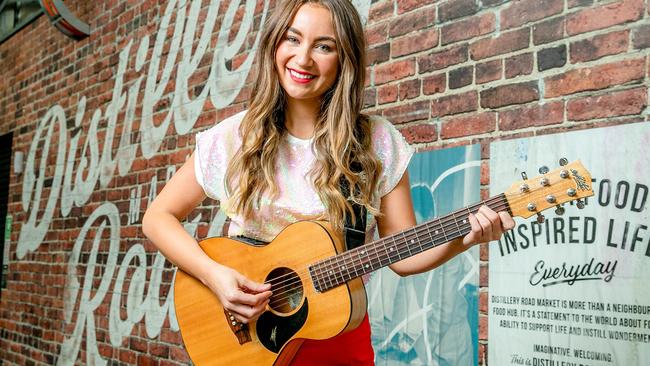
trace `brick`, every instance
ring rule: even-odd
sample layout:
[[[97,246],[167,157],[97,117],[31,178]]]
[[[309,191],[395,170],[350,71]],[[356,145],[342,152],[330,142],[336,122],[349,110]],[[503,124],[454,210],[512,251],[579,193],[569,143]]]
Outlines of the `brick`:
[[[510,105],[528,103],[539,99],[539,89],[536,81],[530,81],[528,82],[504,85],[481,91],[480,96],[481,101],[480,104],[482,108],[498,108]]]
[[[494,32],[496,28],[496,18],[494,13],[490,12],[485,14],[475,16],[462,20],[453,22],[443,26],[441,29],[441,45],[447,45],[456,42],[482,36]]]
[[[645,63],[645,59],[638,59],[634,60],[625,60],[597,66],[571,70],[559,75],[551,76],[544,79],[545,88],[544,93],[544,97],[549,98],[572,94],[584,91],[604,89],[609,87],[643,79],[645,75],[644,67]]]
[[[385,43],[388,39],[388,24],[384,22],[384,23],[366,26],[365,31],[366,39],[369,47],[376,46],[374,45]]]
[[[394,12],[394,6],[393,1],[387,0],[376,2],[371,4],[368,16],[368,23],[376,23],[389,18],[393,16]]]
[[[418,11],[403,15],[391,21],[389,31],[390,37],[396,37],[402,35],[432,26],[435,24],[436,14],[436,8],[432,6],[430,7],[424,8]]]
[[[496,127],[496,113],[492,112],[485,112],[485,113],[470,115],[472,116],[454,117],[450,118],[443,122],[440,136],[442,139],[446,139],[477,135],[495,131]]]
[[[368,66],[385,62],[390,59],[390,43],[385,43],[368,49],[367,56],[368,63],[367,64]]]
[[[534,60],[532,53],[526,53],[510,57],[505,59],[505,75],[507,79],[512,78],[523,75],[528,75],[532,73]]]
[[[446,89],[446,73],[429,76],[422,79],[422,90],[424,95],[430,95],[444,92]]]
[[[436,3],[439,0],[396,0],[397,10],[397,14],[403,14],[422,7]]]
[[[473,70],[473,66],[467,66],[463,67],[449,71],[449,89],[456,89],[472,84],[474,71]]]
[[[386,64],[378,65],[375,70],[375,85],[380,85],[392,81],[402,79],[406,77],[411,76],[415,74],[415,59],[405,59],[407,60],[398,61]]]
[[[650,24],[646,24],[633,29],[632,37],[632,41],[634,49],[641,49],[650,48]]]
[[[563,123],[564,119],[564,102],[559,101],[543,104],[537,104],[499,112],[499,121],[498,123],[500,131],[509,131],[532,127],[537,127]]]
[[[419,57],[418,60],[419,74],[442,69],[464,62],[468,60],[468,49],[467,45],[460,45],[440,51],[433,52],[427,55]]]
[[[441,117],[461,113],[475,111],[478,109],[478,94],[475,90],[461,94],[449,95],[433,100],[431,104],[431,113],[432,117]]]
[[[439,5],[439,21],[442,23],[466,16],[475,14],[479,8],[476,0],[449,0]]]
[[[585,62],[595,60],[602,57],[626,52],[629,46],[629,31],[625,30],[601,35],[571,43],[570,48],[570,59],[571,63]]]
[[[537,52],[537,57],[538,71],[544,71],[553,68],[561,67],[565,65],[567,61],[567,52],[566,45],[559,45],[559,46],[543,49]]]
[[[572,14],[567,17],[566,31],[570,35],[575,35],[595,30],[602,29],[629,22],[639,20],[643,15],[643,11],[645,7],[643,0],[622,0],[620,1],[606,4],[598,7],[585,9]]]
[[[489,301],[488,292],[480,292],[479,295],[479,312],[483,313],[487,313],[488,311],[488,307]]]
[[[420,94],[421,83],[420,79],[413,79],[399,83],[398,90],[400,100],[411,99],[418,97]]]
[[[529,45],[530,31],[529,27],[504,33],[499,36],[480,40],[475,42],[470,45],[470,55],[473,60],[479,60],[493,56],[512,52],[527,48]]]
[[[501,10],[500,17],[501,21],[500,29],[503,30],[514,28],[519,26],[546,18],[561,13],[564,9],[564,0],[522,0],[520,1],[512,2],[509,6]]]
[[[489,268],[487,263],[484,264],[482,263],[479,268],[479,286],[482,287],[487,287],[489,282]]]
[[[396,107],[388,108],[383,111],[383,115],[393,123],[398,124],[416,121],[429,119],[430,113],[430,107],[428,101],[420,101],[408,104],[402,104]]]
[[[395,84],[389,84],[377,88],[378,90],[378,102],[380,105],[397,101],[398,95],[398,86]]]
[[[547,43],[555,41],[561,39],[564,35],[565,20],[564,17],[558,17],[550,20],[535,24],[532,31],[533,33],[533,44],[538,45]]]
[[[481,5],[482,9],[493,7],[500,5],[509,1],[512,1],[510,0],[481,0]]]
[[[646,87],[627,90],[582,98],[573,99],[567,103],[567,119],[574,121],[582,121],[586,120],[642,114],[648,104],[648,92]]]
[[[400,129],[400,131],[406,140],[409,144],[424,143],[432,142],[437,140],[437,130],[435,124],[416,124],[418,125],[413,125]]]
[[[364,91],[364,104],[363,108],[369,108],[375,106],[377,103],[377,93],[376,88],[366,88]]]
[[[568,0],[567,3],[568,8],[571,9],[578,7],[580,7],[589,6],[593,4],[594,0]]]
[[[486,366],[488,365],[487,361],[488,357],[488,344],[483,342],[479,342],[478,347],[478,364],[481,366]]]
[[[501,79],[503,75],[503,63],[501,59],[493,60],[476,64],[475,69],[475,84],[481,84]]]
[[[438,45],[439,35],[437,29],[434,28],[423,32],[399,38],[392,41],[391,56],[395,58],[401,56],[419,52],[433,48]]]

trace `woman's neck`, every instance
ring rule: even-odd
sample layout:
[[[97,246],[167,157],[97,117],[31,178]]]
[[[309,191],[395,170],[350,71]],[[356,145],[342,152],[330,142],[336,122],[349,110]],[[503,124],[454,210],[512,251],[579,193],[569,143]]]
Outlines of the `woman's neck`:
[[[313,136],[315,127],[320,110],[320,102],[318,101],[311,102],[302,100],[298,101],[294,100],[289,100],[287,103],[287,107],[285,113],[285,126],[290,134],[301,139],[308,139]]]

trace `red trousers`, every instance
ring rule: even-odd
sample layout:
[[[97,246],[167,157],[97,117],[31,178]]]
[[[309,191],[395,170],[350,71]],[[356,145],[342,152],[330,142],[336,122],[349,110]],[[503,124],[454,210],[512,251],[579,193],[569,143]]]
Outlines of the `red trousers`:
[[[292,361],[291,366],[342,366],[346,365],[355,366],[374,366],[374,352],[371,344],[370,333],[370,327],[367,314],[360,326],[350,332],[339,335],[330,339],[319,341],[306,340],[302,345]]]

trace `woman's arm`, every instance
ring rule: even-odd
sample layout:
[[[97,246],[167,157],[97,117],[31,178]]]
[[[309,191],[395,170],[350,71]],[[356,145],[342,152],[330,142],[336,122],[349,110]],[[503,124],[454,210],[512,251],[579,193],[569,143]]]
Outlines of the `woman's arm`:
[[[262,285],[249,280],[234,270],[219,264],[206,255],[200,247],[195,239],[186,232],[180,222],[198,205],[206,198],[204,191],[197,181],[194,171],[194,153],[165,186],[146,211],[143,218],[142,227],[144,233],[165,256],[169,260],[185,271],[198,279],[216,294],[224,307],[235,315],[239,321],[246,322],[259,316],[264,310],[271,294],[269,285]]]
[[[469,218],[471,226],[471,232],[464,237],[453,240],[448,243],[433,248],[395,263],[390,266],[393,271],[402,276],[425,272],[437,267],[475,244],[488,242],[500,238],[503,232],[514,227],[514,222],[508,213],[504,212],[497,213],[486,206],[482,206],[475,215],[470,213]],[[416,225],[416,221],[411,198],[409,181],[407,171],[403,176],[395,188],[381,199],[380,209],[383,215],[377,218],[379,235],[382,237],[411,228]]]

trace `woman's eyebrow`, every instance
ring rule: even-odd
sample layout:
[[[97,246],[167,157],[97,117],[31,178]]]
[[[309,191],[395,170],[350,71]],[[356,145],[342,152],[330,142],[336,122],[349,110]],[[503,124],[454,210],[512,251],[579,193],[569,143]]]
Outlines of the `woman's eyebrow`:
[[[334,37],[330,36],[320,36],[316,38],[315,41],[330,41],[334,43],[336,43],[336,39]],[[298,35],[302,37],[303,35],[298,29],[291,27],[287,30]]]

